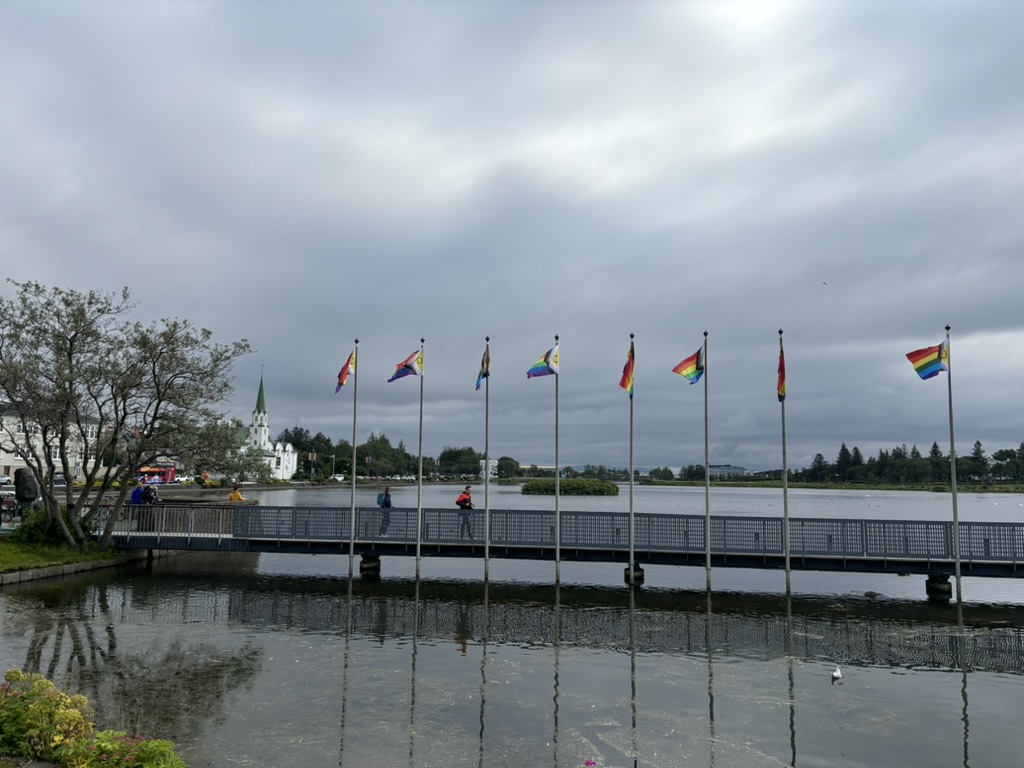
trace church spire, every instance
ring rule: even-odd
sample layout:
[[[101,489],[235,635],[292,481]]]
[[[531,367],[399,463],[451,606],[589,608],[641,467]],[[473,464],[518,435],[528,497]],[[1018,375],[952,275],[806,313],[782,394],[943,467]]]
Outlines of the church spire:
[[[262,372],[261,375],[258,393],[255,410],[255,413],[260,414],[265,414],[267,411],[265,401],[264,384]]]

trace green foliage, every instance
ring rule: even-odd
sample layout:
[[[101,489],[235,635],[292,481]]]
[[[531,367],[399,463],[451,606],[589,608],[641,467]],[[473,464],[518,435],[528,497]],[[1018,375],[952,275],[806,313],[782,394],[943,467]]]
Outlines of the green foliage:
[[[595,495],[614,496],[619,494],[619,487],[614,483],[591,478],[575,478],[562,480],[559,484],[559,491],[561,496],[574,495]],[[555,495],[555,479],[538,479],[525,482],[520,493],[527,495]]]
[[[445,447],[438,458],[438,472],[444,476],[455,477],[480,477],[480,463],[484,456],[477,452],[471,447]]]
[[[0,754],[20,756],[57,763],[67,768],[187,768],[186,763],[176,756],[171,742],[128,735],[117,731],[94,731],[91,708],[85,696],[65,694],[43,676],[12,669],[5,674],[5,681],[0,687]]]
[[[14,535],[0,538],[0,573],[41,568],[58,565],[116,559],[117,554],[110,549],[105,549],[95,543],[90,543],[83,547],[72,547],[64,543],[57,546],[43,546],[13,541]]]
[[[11,534],[11,540],[18,543],[46,546],[58,546],[66,543],[65,537],[57,524],[44,509],[34,509],[26,513],[23,523]],[[93,529],[83,522],[82,527],[86,536],[91,535]],[[66,524],[70,524],[70,517],[66,508],[62,508],[62,512]]]
[[[16,669],[7,671],[0,689],[0,753],[53,761],[69,740],[90,738],[93,729],[88,701],[82,695],[68,696],[41,675],[25,673]]]
[[[150,739],[139,736],[131,736],[119,731],[102,731],[96,733],[91,741],[76,740],[70,743],[61,753],[62,762],[69,768],[187,768],[186,764],[174,754],[173,744],[167,740]]]

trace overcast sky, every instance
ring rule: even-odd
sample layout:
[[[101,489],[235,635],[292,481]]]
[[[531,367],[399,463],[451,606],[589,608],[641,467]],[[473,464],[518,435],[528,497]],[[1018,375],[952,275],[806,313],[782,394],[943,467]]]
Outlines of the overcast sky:
[[[632,332],[636,335],[635,464],[678,467],[704,462],[704,385],[691,386],[670,370],[707,340],[710,461],[761,469],[782,467],[781,409],[775,391],[781,328],[788,371],[786,425],[789,467],[807,466],[818,452],[833,462],[842,442],[868,456],[898,445],[950,448],[946,374],[922,382],[904,354],[940,342],[951,325],[955,433],[960,454],[980,440],[988,453],[1024,442],[1021,389],[1024,378],[1024,215],[1024,5],[1019,2],[666,2],[574,0],[542,2],[58,2],[9,0],[0,7],[0,248],[6,278],[68,288],[131,289],[139,320],[186,317],[225,343],[246,337],[257,350],[235,366],[235,398],[224,408],[248,423],[263,372],[272,434],[297,425],[337,440],[352,438],[354,383],[335,394],[337,372],[359,338],[358,442],[380,432],[418,452],[419,379],[386,383],[396,364],[425,343],[423,450],[432,457],[449,445],[484,449],[485,396],[473,389],[486,336],[491,336],[490,453],[530,464],[554,464],[555,378],[526,379],[526,370],[560,337],[558,416],[561,463],[628,466],[630,400],[618,384]]]

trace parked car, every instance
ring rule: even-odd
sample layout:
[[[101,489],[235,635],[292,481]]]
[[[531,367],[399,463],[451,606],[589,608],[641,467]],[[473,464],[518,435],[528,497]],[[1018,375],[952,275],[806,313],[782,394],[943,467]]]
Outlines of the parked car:
[[[11,485],[13,481],[10,476],[6,475],[0,475],[0,486]]]

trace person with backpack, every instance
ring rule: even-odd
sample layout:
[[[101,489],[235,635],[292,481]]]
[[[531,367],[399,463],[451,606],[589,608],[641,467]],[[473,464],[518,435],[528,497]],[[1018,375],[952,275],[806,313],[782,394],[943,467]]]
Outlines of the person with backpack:
[[[382,536],[386,534],[390,523],[390,509],[392,505],[390,490],[387,485],[377,496],[377,504],[381,509],[381,519],[379,533]]]
[[[460,525],[459,538],[472,538],[471,517],[471,513],[474,508],[471,493],[471,486],[467,485],[462,493],[456,500],[456,504],[460,509],[460,515],[461,521]]]

